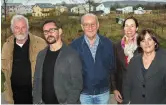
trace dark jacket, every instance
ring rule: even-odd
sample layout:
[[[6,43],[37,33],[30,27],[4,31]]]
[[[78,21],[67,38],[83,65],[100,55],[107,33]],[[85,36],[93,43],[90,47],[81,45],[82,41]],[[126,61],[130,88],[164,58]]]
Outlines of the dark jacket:
[[[157,52],[156,50],[156,55],[149,68],[144,78],[142,71],[143,67],[142,60],[142,54],[139,54],[132,59],[128,67],[128,71],[124,81],[123,90],[124,98],[124,102],[122,102],[126,104],[130,101],[131,104],[166,104],[166,62],[165,64],[166,58],[166,54],[164,51],[160,50],[158,50]]]
[[[82,80],[82,67],[81,62],[79,56],[74,49],[70,48],[63,44],[63,45],[56,61],[54,71],[54,87],[57,98],[59,103],[62,104],[79,104],[79,99],[82,88],[83,81]],[[43,64],[48,47],[47,47],[39,53],[37,57],[37,61],[36,66],[34,85],[33,94],[33,102],[34,104],[43,103],[42,98],[42,78]]]
[[[111,86],[113,91],[116,90],[118,90],[122,95],[123,96],[122,92],[123,76],[126,75],[127,70],[127,66],[126,64],[124,50],[121,45],[121,41],[118,41],[120,42],[114,44],[114,48],[116,59],[115,57],[116,61],[116,66],[114,71],[111,75]],[[138,54],[138,53],[137,49],[134,53],[134,56]]]
[[[99,44],[97,49],[95,59],[95,63],[92,56],[92,55],[88,46],[84,38],[84,36],[82,36],[72,42],[71,46],[79,53],[82,61],[83,71],[83,89],[82,93],[90,95],[95,95],[100,94],[104,92],[109,90],[110,86],[110,73],[114,68],[114,56],[113,45],[111,41],[107,38],[103,36],[99,35]]]

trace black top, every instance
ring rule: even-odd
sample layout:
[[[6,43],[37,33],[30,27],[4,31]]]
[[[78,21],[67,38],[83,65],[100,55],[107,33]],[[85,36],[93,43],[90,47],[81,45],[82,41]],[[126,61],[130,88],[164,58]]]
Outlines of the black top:
[[[30,43],[29,37],[28,39],[22,47],[18,46],[16,43],[16,39],[13,41],[15,41],[13,55],[13,62],[11,78],[11,84],[13,92],[14,103],[17,104],[31,104],[32,102],[32,82],[31,78],[32,80],[31,71],[31,66],[29,58],[29,41]]]
[[[141,58],[142,70],[143,78],[144,76],[144,79],[147,72],[149,70],[145,68],[143,63],[143,59]]]
[[[42,98],[45,104],[58,104],[58,102],[55,91],[54,86],[54,69],[56,60],[60,51],[61,50],[55,51],[50,51],[50,49],[48,49],[47,52],[47,54],[46,54],[43,66],[43,72],[42,87]]]

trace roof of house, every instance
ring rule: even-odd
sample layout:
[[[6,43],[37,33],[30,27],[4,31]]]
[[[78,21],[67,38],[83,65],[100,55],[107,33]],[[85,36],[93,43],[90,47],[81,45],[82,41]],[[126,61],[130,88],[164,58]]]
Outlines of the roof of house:
[[[6,3],[7,6],[13,6],[24,5],[22,3]],[[4,2],[3,5],[1,6],[4,6]]]
[[[34,4],[37,5],[41,8],[54,8],[54,6],[50,3],[38,3]]]
[[[94,3],[93,6],[97,7],[98,6],[102,3]]]
[[[112,4],[110,4],[106,2],[103,3],[103,4],[105,7],[109,7],[110,8]]]

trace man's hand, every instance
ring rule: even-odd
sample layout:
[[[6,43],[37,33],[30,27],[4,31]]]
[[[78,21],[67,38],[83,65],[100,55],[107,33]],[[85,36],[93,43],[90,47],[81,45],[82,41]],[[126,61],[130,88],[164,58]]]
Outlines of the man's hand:
[[[114,93],[114,97],[117,102],[122,103],[123,99],[122,101],[122,97],[119,91],[118,90],[114,90],[113,93]]]

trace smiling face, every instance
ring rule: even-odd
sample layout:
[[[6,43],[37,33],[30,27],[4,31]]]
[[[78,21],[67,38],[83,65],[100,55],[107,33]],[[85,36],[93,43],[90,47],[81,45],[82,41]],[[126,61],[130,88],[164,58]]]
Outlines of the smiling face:
[[[150,53],[154,51],[155,51],[155,47],[156,43],[150,35],[149,33],[146,33],[143,40],[140,42],[140,46],[142,49],[144,53]]]
[[[97,33],[98,27],[99,29],[99,24],[94,16],[87,16],[89,15],[85,16],[84,15],[83,20],[81,25],[82,29],[87,37],[90,38],[90,39],[95,37]]]
[[[134,20],[132,19],[127,19],[125,22],[124,28],[124,32],[126,36],[130,38],[134,37],[134,34],[135,36],[137,29],[138,31],[138,27],[136,27],[136,24]]]

